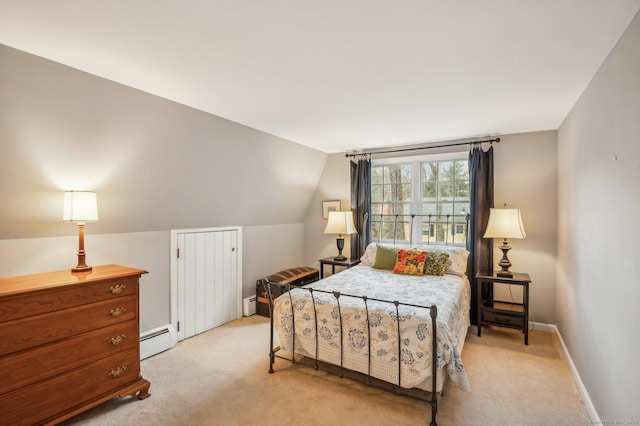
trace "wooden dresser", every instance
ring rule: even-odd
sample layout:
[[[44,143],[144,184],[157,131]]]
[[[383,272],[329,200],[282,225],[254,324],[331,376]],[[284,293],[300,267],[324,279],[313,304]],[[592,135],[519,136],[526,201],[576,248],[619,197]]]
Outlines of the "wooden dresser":
[[[116,396],[137,395],[140,400],[147,397],[150,384],[140,374],[139,300],[139,279],[146,271],[115,265],[95,266],[90,273],[73,273],[69,270],[0,279],[0,423],[14,425],[55,424]]]

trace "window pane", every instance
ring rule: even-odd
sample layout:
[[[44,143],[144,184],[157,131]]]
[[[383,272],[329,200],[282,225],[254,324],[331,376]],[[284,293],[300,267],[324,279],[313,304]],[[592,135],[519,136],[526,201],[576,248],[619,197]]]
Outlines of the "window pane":
[[[444,215],[448,215],[446,214],[452,215],[453,213],[453,204],[451,203],[440,203],[440,209],[439,214]]]
[[[439,199],[440,201],[445,200],[453,200],[455,185],[454,187],[454,182],[439,182]]]
[[[372,166],[371,174],[372,173],[371,179],[372,185],[375,184],[382,184],[383,182],[383,167],[377,166]]]
[[[403,165],[390,165],[384,167],[383,179],[385,184],[398,183],[402,182],[407,183],[411,181],[411,164],[405,164]]]
[[[422,214],[430,214],[434,215],[437,214],[437,204],[435,203],[423,203]]]
[[[436,237],[437,241],[447,242],[451,240],[450,234],[450,230],[446,224],[440,224],[436,226]]]
[[[372,216],[374,215],[378,215],[382,213],[382,204],[376,203],[372,203],[371,208],[371,212]],[[372,218],[373,221],[376,218]]]
[[[455,176],[454,161],[443,161],[439,163],[439,172],[438,179],[441,181],[453,181]]]
[[[371,231],[371,235],[372,241],[378,240],[379,238],[379,223],[375,222],[370,222]]]
[[[404,183],[410,183],[411,181],[411,174],[412,174],[411,170],[411,166],[410,164],[406,164],[401,166],[400,165],[401,181]]]
[[[383,169],[383,181],[384,183],[388,183],[392,182],[392,178],[391,177],[392,172],[391,170],[396,166],[384,166]]]
[[[382,205],[382,214],[389,214],[393,213],[393,204],[389,203],[385,203],[383,204]]]
[[[438,173],[438,162],[429,162],[427,163],[422,163],[422,182],[435,181]]]
[[[455,196],[457,200],[469,200],[469,185],[468,181],[458,181],[456,182],[455,183]]]
[[[427,241],[435,236],[435,224],[423,223],[422,226],[422,239],[423,241]]]
[[[462,181],[466,180],[467,182],[469,179],[468,161],[466,160],[459,160],[454,162],[455,176],[455,180]]]
[[[410,214],[411,209],[410,207],[410,203],[394,203],[392,207],[392,211],[389,212],[392,214]]]
[[[383,197],[383,201],[385,202],[389,202],[394,201],[398,198],[396,198],[396,193],[395,189],[396,185],[383,185],[383,192],[384,190]]]
[[[410,202],[411,200],[411,184],[403,184],[402,186],[401,184],[402,191],[402,195],[401,200]]]
[[[373,184],[371,186],[371,199],[372,203],[380,202],[383,201],[383,185]]]
[[[397,240],[408,240],[408,234],[409,236],[408,227],[403,223],[385,222],[382,227],[382,239],[393,240],[394,238]]]
[[[466,222],[466,216],[469,212],[469,203],[455,203],[454,206],[454,211],[456,216],[455,221],[458,222]]]
[[[436,183],[434,182],[427,182],[423,184],[423,200],[426,201],[436,201],[437,197],[436,190]]]

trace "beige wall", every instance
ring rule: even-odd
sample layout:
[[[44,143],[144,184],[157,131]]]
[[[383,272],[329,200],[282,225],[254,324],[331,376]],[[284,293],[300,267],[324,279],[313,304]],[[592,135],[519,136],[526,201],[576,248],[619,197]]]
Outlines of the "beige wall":
[[[70,227],[60,220],[61,192],[66,189],[97,190],[101,220],[90,227],[96,233],[138,232],[197,227],[299,223],[303,221],[326,159],[326,154],[194,109],[0,45],[0,112],[0,167],[5,178],[0,181],[0,193],[4,198],[0,212],[0,239],[40,237],[71,234]]]
[[[149,271],[141,279],[140,292],[141,330],[146,331],[170,323],[170,306],[169,293],[170,289],[169,262],[170,233],[165,231],[152,232],[107,234],[87,234],[85,246],[87,253],[87,261],[88,265],[117,264],[130,266]],[[77,236],[65,236],[63,237],[54,237],[8,240],[0,240],[0,270],[3,276],[13,276],[71,268],[76,265],[78,243]]]
[[[534,282],[531,287],[531,320],[546,323],[555,323],[556,219],[556,187],[557,181],[556,166],[556,131],[549,131],[501,136],[501,142],[495,146],[495,195],[496,207],[506,202],[511,206],[521,208],[528,238],[510,241],[513,248],[509,255],[514,271],[529,272]],[[335,250],[335,238],[322,234],[326,222],[319,213],[322,200],[338,199],[343,200],[343,209],[348,208],[350,196],[349,181],[349,160],[342,154],[334,154],[329,156],[305,222],[305,261],[310,265],[317,265],[319,258],[332,255]],[[496,240],[495,264],[500,260],[501,252],[497,247],[501,244]]]
[[[527,237],[521,240],[510,238],[509,243],[512,248],[507,255],[513,265],[510,270],[529,273],[532,281],[530,288],[530,320],[550,324],[555,324],[556,241],[557,233],[557,133],[552,131],[501,136],[501,142],[495,146],[494,157],[494,205],[501,208],[506,202],[508,207],[520,208]],[[500,239],[494,239],[494,261],[496,270],[503,253],[497,248],[501,245]],[[521,297],[520,288],[512,285],[512,291],[516,300]]]
[[[150,271],[142,280],[141,322],[143,331],[165,324],[169,321],[170,230],[227,226],[243,226],[243,295],[255,293],[255,280],[266,274],[303,263],[304,222],[327,156],[323,153],[185,106],[0,45],[0,167],[3,177],[0,184],[0,277],[68,268],[75,265],[77,226],[62,222],[62,192],[66,189],[97,190],[100,222],[86,224],[88,264],[119,263]]]
[[[330,200],[341,200],[341,210],[350,210],[350,171],[349,160],[342,153],[329,155],[321,176],[315,193],[306,216],[304,227],[305,231],[304,258],[306,265],[319,268],[318,260],[325,257],[334,256],[338,254],[336,243],[336,235],[323,233],[327,223],[327,219],[323,219],[322,210],[322,202]],[[349,258],[350,255],[350,243],[349,238],[345,238],[345,246],[342,253]]]
[[[640,249],[638,243],[640,232],[640,192],[637,185],[640,180],[640,15],[636,15],[627,29],[558,131],[559,196],[558,211],[559,222],[557,298],[557,324],[600,419],[612,423],[625,423],[640,419],[640,366],[638,362],[640,326]]]

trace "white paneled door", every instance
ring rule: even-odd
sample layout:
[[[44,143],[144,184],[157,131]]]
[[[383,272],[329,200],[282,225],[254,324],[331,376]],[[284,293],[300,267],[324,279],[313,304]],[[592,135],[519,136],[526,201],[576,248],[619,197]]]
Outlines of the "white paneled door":
[[[176,263],[177,295],[178,340],[182,340],[239,318],[238,310],[241,306],[238,277],[238,230],[203,230],[192,232],[177,232],[175,236],[177,264]]]

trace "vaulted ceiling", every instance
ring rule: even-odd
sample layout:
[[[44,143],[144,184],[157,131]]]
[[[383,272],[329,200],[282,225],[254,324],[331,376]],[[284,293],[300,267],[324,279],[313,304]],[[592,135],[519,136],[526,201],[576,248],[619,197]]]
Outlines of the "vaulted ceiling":
[[[640,7],[640,0],[321,0],[172,0],[124,0],[92,1],[0,0],[0,43],[145,91],[328,153],[359,149],[541,130],[557,129]]]

